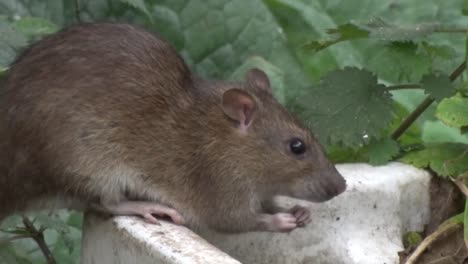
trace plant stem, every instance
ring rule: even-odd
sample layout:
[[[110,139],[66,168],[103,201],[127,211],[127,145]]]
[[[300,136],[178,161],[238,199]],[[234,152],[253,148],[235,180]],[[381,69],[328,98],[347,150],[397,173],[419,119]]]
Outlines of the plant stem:
[[[75,17],[78,23],[81,23],[81,18],[80,13],[81,11],[79,0],[74,0],[74,5]]]
[[[458,28],[442,28],[435,30],[435,32],[442,33],[467,33],[468,31],[468,29]]]
[[[466,61],[465,61],[459,65],[450,75],[449,78],[452,82],[458,78],[463,72],[466,68]]]
[[[455,221],[451,219],[447,220],[438,227],[438,229],[424,239],[415,250],[403,264],[412,264],[416,263],[418,259],[424,251],[428,248],[436,241],[440,238],[448,235],[460,229],[463,225],[463,221]]]
[[[393,90],[410,89],[414,89],[421,88],[421,85],[419,84],[403,84],[399,85],[395,85],[386,87],[387,90]]]
[[[28,230],[31,234],[31,238],[33,238],[38,245],[42,252],[48,264],[56,264],[56,261],[46,243],[44,239],[43,230],[41,231],[36,229],[33,224],[27,217],[23,217],[23,223]]]
[[[462,180],[456,179],[457,180],[453,180],[453,181],[464,195],[468,198],[468,189],[464,182]]]
[[[427,96],[418,106],[402,123],[391,135],[392,139],[396,140],[408,129],[425,110],[431,105],[434,100],[431,96]],[[450,75],[449,78],[452,82],[455,80],[462,74],[466,67],[466,61],[465,61],[459,65]]]
[[[428,96],[424,100],[402,123],[391,135],[392,139],[396,140],[408,129],[423,112],[431,105],[434,100],[432,97]]]

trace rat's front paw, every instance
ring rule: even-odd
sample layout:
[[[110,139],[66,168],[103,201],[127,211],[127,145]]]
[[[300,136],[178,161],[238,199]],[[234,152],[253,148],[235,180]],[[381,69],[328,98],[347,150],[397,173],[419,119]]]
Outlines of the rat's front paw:
[[[310,212],[307,208],[302,206],[296,205],[288,211],[291,214],[296,218],[296,223],[298,227],[303,227],[311,221],[310,216]]]
[[[297,227],[296,218],[295,216],[289,213],[277,213],[273,215],[272,216],[271,221],[271,225],[270,227],[271,231],[282,232],[288,232],[293,230]]]

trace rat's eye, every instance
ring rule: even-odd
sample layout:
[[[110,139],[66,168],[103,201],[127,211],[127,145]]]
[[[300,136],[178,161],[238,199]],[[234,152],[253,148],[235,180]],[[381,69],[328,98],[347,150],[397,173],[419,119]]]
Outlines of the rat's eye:
[[[291,152],[297,155],[300,155],[304,153],[306,149],[305,143],[300,139],[298,138],[294,138],[290,140],[289,145]]]

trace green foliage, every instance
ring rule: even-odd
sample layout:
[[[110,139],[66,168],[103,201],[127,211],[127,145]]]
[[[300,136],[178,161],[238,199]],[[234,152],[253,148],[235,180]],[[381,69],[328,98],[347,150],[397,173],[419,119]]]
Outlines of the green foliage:
[[[451,82],[448,75],[443,73],[436,74],[432,73],[424,76],[421,81],[422,89],[424,89],[426,93],[432,96],[436,101],[440,101],[445,98],[452,96],[455,91],[454,86]]]
[[[148,10],[144,0],[120,0],[120,1],[129,5],[144,13],[144,14],[148,16],[149,19],[152,19],[152,17],[149,11]]]
[[[468,98],[463,97],[459,96],[455,96],[450,98],[445,99],[437,105],[437,109],[436,116],[447,125],[460,128],[468,125]]]
[[[79,263],[80,250],[81,246],[81,230],[82,214],[75,212],[57,211],[52,213],[41,212],[27,215],[37,230],[45,230],[44,235],[47,243],[55,258],[58,263]],[[44,263],[44,258],[37,245],[32,239],[26,237],[13,240],[10,244],[4,245],[0,244],[0,260],[7,264],[14,263]],[[27,236],[31,236],[31,231],[24,226],[20,216],[15,215],[6,219],[0,226],[0,241],[7,238],[19,235]],[[70,223],[79,221],[81,224],[75,225]]]
[[[413,42],[393,42],[382,46],[378,46],[369,50],[369,58],[367,62],[368,69],[377,73],[380,78],[393,82],[407,81],[412,82],[419,81],[423,75],[429,72],[431,65],[430,57],[419,48],[419,45]]]
[[[400,159],[402,161],[421,168],[429,168],[436,172],[438,175],[443,176],[457,177],[468,170],[468,144],[454,143],[440,143],[442,144],[429,145],[423,149],[409,153]]]
[[[409,232],[404,235],[404,240],[405,248],[414,247],[418,245],[423,239],[421,234],[417,232]]]
[[[52,23],[44,19],[31,17],[24,17],[14,20],[3,17],[0,21],[0,78],[7,69],[9,64],[13,61],[17,53],[31,42],[39,39],[43,36],[55,32],[59,28]]]
[[[23,47],[27,44],[27,40],[25,36],[19,32],[13,29],[11,25],[8,22],[0,20],[0,70],[3,72],[14,59],[19,48]]]
[[[404,27],[390,24],[381,18],[373,18],[370,22],[362,25],[355,23],[348,23],[340,25],[336,28],[328,29],[327,33],[335,36],[333,39],[311,41],[304,46],[315,51],[319,51],[339,42],[364,38],[370,38],[387,41],[406,41],[419,39],[437,31],[439,28],[438,24],[421,24]]]
[[[37,40],[45,36],[51,34],[57,31],[59,28],[58,26],[47,20],[41,18],[33,17],[22,17],[21,19],[15,20],[11,23],[12,27],[18,32],[24,35],[28,40],[33,41]]]
[[[304,45],[304,47],[310,49],[314,51],[319,51],[339,42],[356,39],[363,38],[367,38],[369,35],[369,31],[363,29],[358,26],[351,23],[348,23],[341,25],[336,28],[327,30],[327,33],[335,35],[334,39],[312,41]]]
[[[400,150],[398,143],[390,138],[384,138],[370,143],[368,147],[368,151],[369,163],[375,165],[380,165],[386,163],[398,154]]]
[[[390,93],[386,90],[384,85],[378,84],[376,76],[370,72],[354,68],[348,67],[341,70],[337,70],[329,73],[321,80],[319,84],[309,88],[299,102],[305,110],[304,117],[307,120],[311,120],[313,130],[323,141],[327,141],[332,144],[342,144],[347,146],[356,147],[365,144],[366,138],[378,138],[382,131],[392,120],[392,102]]]
[[[415,40],[420,39],[427,36],[432,33],[436,32],[439,28],[439,25],[437,23],[423,24],[417,24],[409,26],[400,26],[389,23],[380,18],[376,18],[362,27],[369,31],[369,37],[387,41],[404,41]]]

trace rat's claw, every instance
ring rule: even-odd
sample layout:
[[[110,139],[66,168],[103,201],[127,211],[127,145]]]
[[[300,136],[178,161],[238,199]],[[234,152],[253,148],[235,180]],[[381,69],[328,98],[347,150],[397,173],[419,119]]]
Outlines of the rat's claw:
[[[152,208],[151,213],[158,215],[165,215],[170,217],[172,221],[176,224],[181,225],[185,224],[184,218],[174,209],[167,207],[163,207],[157,206],[159,207]]]
[[[142,216],[145,221],[151,224],[160,225],[160,223],[158,219],[154,217],[151,213],[145,213],[147,214],[143,214]]]
[[[288,211],[296,217],[296,222],[299,227],[303,227],[308,223],[310,222],[310,212],[307,208],[297,205],[292,208]]]

